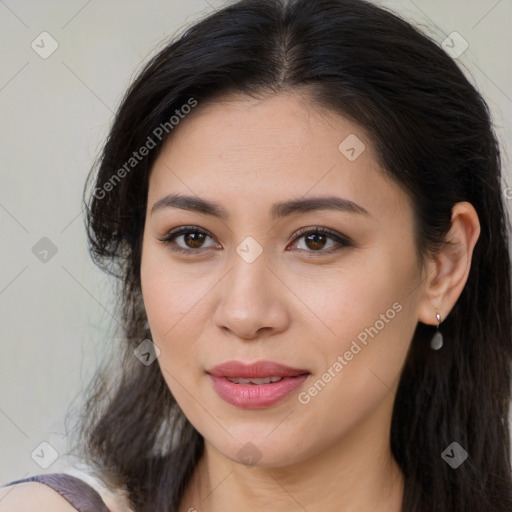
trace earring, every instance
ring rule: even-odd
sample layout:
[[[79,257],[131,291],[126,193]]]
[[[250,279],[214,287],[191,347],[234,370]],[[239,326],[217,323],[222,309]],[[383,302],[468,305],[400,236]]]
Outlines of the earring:
[[[436,313],[436,318],[438,323],[436,332],[432,338],[430,344],[431,349],[434,350],[439,350],[443,345],[443,336],[439,329],[439,326],[441,322],[441,317],[439,313]]]

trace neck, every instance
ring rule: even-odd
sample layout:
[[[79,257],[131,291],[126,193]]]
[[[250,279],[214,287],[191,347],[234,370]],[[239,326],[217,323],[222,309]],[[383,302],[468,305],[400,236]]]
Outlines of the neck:
[[[194,474],[181,503],[180,511],[216,512],[238,509],[250,512],[264,510],[269,512],[298,511],[318,512],[328,510],[336,510],[342,512],[353,512],[362,510],[374,512],[400,512],[404,486],[402,473],[391,453],[389,441],[389,428],[392,408],[383,403],[368,422],[355,428],[334,445],[329,446],[322,451],[297,463],[283,467],[271,468],[254,466],[248,467],[225,457],[206,441],[204,454],[197,466]]]

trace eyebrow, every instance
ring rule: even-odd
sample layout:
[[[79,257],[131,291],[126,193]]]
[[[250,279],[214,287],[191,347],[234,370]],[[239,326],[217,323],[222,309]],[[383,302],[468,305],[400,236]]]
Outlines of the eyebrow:
[[[323,210],[332,210],[350,213],[354,213],[371,216],[368,211],[359,205],[349,200],[335,196],[318,196],[320,197],[303,198],[295,199],[274,204],[271,209],[271,217],[275,221],[290,215],[295,214]],[[208,200],[194,196],[175,194],[170,194],[155,202],[151,210],[151,215],[160,210],[167,208],[178,208],[196,212],[216,217],[225,220],[229,219],[229,213],[225,208],[218,204]]]

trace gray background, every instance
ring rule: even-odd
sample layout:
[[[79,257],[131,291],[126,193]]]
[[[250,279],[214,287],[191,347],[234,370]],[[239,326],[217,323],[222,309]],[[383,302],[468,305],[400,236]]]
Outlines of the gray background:
[[[41,442],[48,442],[59,453],[66,451],[65,414],[81,406],[81,392],[113,343],[111,284],[88,258],[81,208],[81,195],[85,177],[104,141],[116,107],[134,75],[167,38],[224,2],[211,0],[97,1],[28,1],[0,0],[1,63],[0,68],[0,224],[2,236],[0,255],[0,307],[2,339],[0,365],[0,483],[38,473],[59,471],[69,463],[61,455],[47,470],[36,464],[31,455]],[[470,45],[457,60],[489,103],[503,150],[506,178],[504,189],[512,184],[508,142],[512,133],[512,5],[511,0],[400,0],[379,2],[419,25],[439,43],[456,30]],[[44,60],[30,45],[45,30],[59,43],[56,51]],[[31,250],[42,237],[49,238],[58,251],[44,263]],[[506,203],[512,209],[512,198]]]

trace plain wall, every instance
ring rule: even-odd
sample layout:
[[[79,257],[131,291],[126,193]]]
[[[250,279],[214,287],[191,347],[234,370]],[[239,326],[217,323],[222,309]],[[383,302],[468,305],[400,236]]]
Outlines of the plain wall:
[[[0,364],[0,483],[38,473],[59,471],[68,464],[62,456],[46,469],[37,465],[31,455],[41,442],[49,442],[59,454],[67,449],[64,418],[68,409],[80,407],[83,388],[111,344],[113,306],[111,284],[92,263],[88,255],[82,214],[81,196],[85,178],[106,136],[115,110],[134,75],[167,37],[224,2],[210,0],[98,1],[16,1],[0,2],[1,63],[0,70],[0,224],[1,228],[0,277],[1,353]],[[508,186],[512,185],[509,144],[512,133],[512,29],[512,2],[491,0],[399,0],[379,2],[419,25],[440,43],[455,30],[470,44],[458,60],[489,103],[502,146]],[[58,42],[58,49],[45,60],[30,46],[44,30]],[[50,251],[44,263],[32,251],[37,242]],[[48,51],[50,42],[47,38],[43,48],[39,42],[39,51]],[[54,246],[40,240],[46,236]],[[512,211],[512,198],[507,204]],[[52,256],[52,246],[58,251]]]

